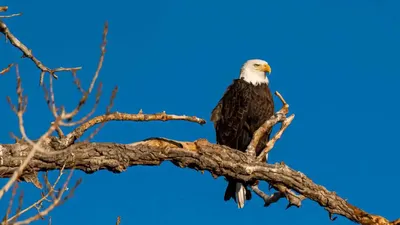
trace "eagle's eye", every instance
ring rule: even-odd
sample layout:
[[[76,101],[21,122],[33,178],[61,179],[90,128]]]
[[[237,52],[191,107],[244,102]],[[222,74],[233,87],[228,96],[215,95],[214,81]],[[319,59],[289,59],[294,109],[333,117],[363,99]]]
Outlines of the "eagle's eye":
[[[261,64],[256,64],[258,63],[254,64],[255,67],[259,67],[260,65]]]

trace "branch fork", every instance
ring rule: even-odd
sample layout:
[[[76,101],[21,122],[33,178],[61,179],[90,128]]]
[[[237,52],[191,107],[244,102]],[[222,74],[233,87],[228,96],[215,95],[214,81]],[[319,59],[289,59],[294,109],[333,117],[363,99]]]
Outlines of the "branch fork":
[[[275,94],[278,97],[282,103],[281,109],[277,112],[269,119],[254,133],[253,138],[250,143],[246,151],[248,155],[255,159],[255,161],[261,162],[265,159],[267,155],[273,148],[277,140],[279,140],[286,129],[291,123],[294,118],[294,113],[288,117],[286,116],[289,111],[289,106],[283,97],[280,93],[276,91]],[[281,184],[275,184],[271,183],[270,185],[279,191],[270,196],[260,190],[258,186],[258,182],[255,184],[251,185],[251,189],[260,197],[264,200],[265,204],[263,205],[266,207],[284,197],[289,201],[287,208],[294,206],[301,207],[301,201],[306,197],[296,195],[295,193]],[[272,127],[278,123],[281,123],[281,127],[279,131],[267,142],[266,146],[257,157],[255,150],[260,140],[266,133]]]
[[[301,201],[307,198],[318,203],[328,211],[331,220],[334,214],[343,216],[362,225],[400,225],[400,219],[390,222],[383,217],[370,214],[352,205],[332,192],[321,186],[314,183],[303,174],[293,170],[282,163],[274,165],[263,163],[265,157],[273,148],[275,144],[281,137],[294,118],[294,114],[287,116],[289,112],[289,106],[279,92],[275,93],[284,106],[267,121],[254,133],[254,137],[247,149],[247,153],[235,151],[225,146],[214,145],[205,140],[199,140],[195,142],[183,142],[160,138],[154,138],[131,144],[101,143],[75,143],[88,129],[98,124],[104,125],[108,121],[155,121],[182,120],[202,124],[206,121],[196,117],[173,115],[169,115],[164,112],[153,114],[144,114],[142,110],[137,114],[132,114],[116,112],[111,113],[111,109],[117,88],[113,92],[105,114],[89,119],[96,108],[101,94],[101,83],[98,89],[95,106],[91,112],[79,121],[70,122],[78,113],[92,91],[102,65],[104,57],[108,27],[106,22],[103,33],[103,40],[98,68],[87,91],[82,88],[75,72],[82,67],[50,69],[33,56],[31,51],[12,34],[4,22],[0,20],[0,30],[12,44],[22,52],[23,56],[32,60],[41,71],[40,80],[41,86],[46,72],[50,74],[50,89],[46,98],[55,120],[51,124],[47,132],[37,141],[30,141],[25,132],[23,117],[27,102],[27,97],[22,95],[21,81],[18,72],[18,65],[14,65],[17,72],[17,84],[18,106],[11,106],[18,116],[20,129],[24,141],[8,145],[0,144],[0,153],[10,157],[2,157],[0,171],[1,177],[12,177],[0,191],[0,199],[11,187],[14,182],[19,178],[23,181],[33,182],[39,189],[41,185],[37,178],[37,172],[42,171],[60,170],[60,174],[53,186],[45,177],[45,187],[50,190],[44,197],[24,210],[19,206],[15,215],[10,218],[8,217],[16,191],[17,183],[14,187],[10,206],[2,225],[10,221],[14,224],[27,224],[35,220],[42,219],[55,207],[61,204],[69,198],[80,181],[70,191],[69,195],[62,198],[63,193],[68,190],[67,184],[73,172],[59,191],[54,188],[65,169],[77,169],[90,173],[103,169],[118,173],[124,171],[128,166],[143,165],[158,165],[165,161],[171,161],[174,165],[191,168],[201,171],[209,171],[214,177],[223,176],[233,177],[244,182],[254,183],[250,188],[264,200],[266,207],[284,197],[289,201],[287,208],[294,206],[301,207]],[[62,106],[60,112],[56,106],[52,89],[52,80],[57,78],[56,72],[71,71],[75,83],[82,94],[81,100],[73,111],[68,114]],[[266,131],[278,123],[282,123],[280,129],[268,142],[260,155],[256,156],[255,147]],[[266,194],[257,186],[260,180],[266,181],[277,191],[271,195]],[[26,220],[14,223],[19,216],[32,208],[36,208],[39,212]],[[70,133],[65,135],[59,126],[78,126]],[[4,69],[0,71],[0,75],[7,73],[14,64],[10,64]],[[53,203],[43,211],[42,204],[45,200]],[[8,6],[0,6],[0,12],[7,12]],[[1,17],[6,18],[21,15],[14,14]],[[52,132],[57,132],[58,137],[51,136]],[[100,129],[96,129],[89,137],[90,138]],[[71,156],[73,160],[65,160]],[[116,224],[120,224],[120,216]],[[47,151],[41,151],[44,147]]]
[[[0,33],[1,33],[9,40],[11,44],[17,48],[23,53],[23,57],[29,58],[40,70],[41,71],[40,76],[40,86],[42,86],[45,73],[47,72],[56,79],[58,78],[56,74],[54,73],[58,72],[69,71],[79,70],[83,67],[65,68],[63,67],[52,69],[46,66],[32,54],[32,50],[30,49],[26,46],[15,36],[13,34],[7,26],[1,19],[0,21]],[[0,12],[4,12],[8,10],[8,6],[0,6]],[[14,15],[4,16],[0,16],[0,19],[5,18],[22,15],[20,14],[12,14]]]

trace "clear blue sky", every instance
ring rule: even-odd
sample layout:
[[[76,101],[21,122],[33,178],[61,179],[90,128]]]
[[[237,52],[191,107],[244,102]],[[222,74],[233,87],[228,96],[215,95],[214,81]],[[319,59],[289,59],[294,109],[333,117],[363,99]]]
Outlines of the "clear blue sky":
[[[24,16],[5,20],[11,30],[49,67],[84,66],[78,74],[86,88],[97,65],[104,21],[109,20],[109,33],[106,59],[99,79],[104,85],[104,94],[98,113],[104,113],[112,88],[117,84],[119,88],[114,110],[136,114],[141,108],[146,113],[165,111],[169,113],[195,115],[209,120],[210,113],[232,79],[237,78],[241,64],[249,58],[262,58],[269,62],[273,70],[271,77],[271,89],[280,91],[289,103],[296,118],[270,155],[271,163],[283,161],[294,169],[302,171],[315,182],[335,191],[350,202],[369,212],[382,215],[392,220],[400,217],[397,203],[400,197],[394,193],[400,184],[398,164],[399,152],[397,137],[400,124],[398,99],[400,83],[398,57],[400,51],[399,0],[347,0],[325,1],[320,0],[290,1],[257,0],[251,1],[186,1],[182,0],[126,1],[30,1],[14,1],[0,0],[0,5],[8,5],[10,13],[24,12]],[[313,202],[305,199],[302,208],[285,210],[286,200],[264,209],[262,200],[255,198],[240,211],[232,201],[224,203],[223,198],[226,182],[221,178],[214,180],[210,175],[175,167],[168,162],[159,167],[132,167],[120,175],[102,171],[88,176],[78,171],[73,178],[83,177],[83,182],[72,199],[52,212],[53,224],[114,224],[117,216],[122,216],[122,224],[145,224],[149,225],[170,224],[248,224],[255,223],[291,225],[353,224],[342,218],[330,223],[326,211]],[[129,143],[154,136],[191,141],[203,137],[215,143],[213,124],[209,122],[203,126],[183,122],[151,123],[113,122],[106,125],[93,141]],[[26,118],[27,131],[31,138],[38,138],[51,118],[38,83],[39,72],[28,59],[20,59],[21,53],[2,41],[0,59],[1,68],[12,62],[19,63],[25,92],[30,98]],[[12,114],[5,100],[6,94],[15,98],[15,81],[14,72],[0,78],[0,116],[3,120],[0,131],[0,143],[10,143],[9,131],[18,133],[16,116]],[[56,86],[57,101],[71,110],[79,96],[69,73],[60,73]],[[29,184],[23,184],[26,204],[37,199],[39,192]],[[0,202],[0,211],[3,213],[8,201]]]

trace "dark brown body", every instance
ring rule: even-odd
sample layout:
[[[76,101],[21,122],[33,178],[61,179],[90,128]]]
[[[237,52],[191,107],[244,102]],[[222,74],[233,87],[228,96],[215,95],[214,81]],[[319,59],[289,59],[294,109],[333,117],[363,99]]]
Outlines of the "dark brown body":
[[[255,131],[267,120],[274,114],[274,104],[271,92],[267,84],[254,85],[245,81],[242,79],[235,79],[224,94],[212,112],[211,121],[213,121],[215,126],[217,143],[223,145],[245,152],[252,138]],[[228,179],[228,186],[225,193],[224,200],[226,201],[233,197],[236,202],[235,191],[235,187],[236,181]],[[260,141],[256,148],[257,155],[262,151],[270,137],[271,128],[264,137]],[[251,200],[251,192],[247,190],[246,199]]]

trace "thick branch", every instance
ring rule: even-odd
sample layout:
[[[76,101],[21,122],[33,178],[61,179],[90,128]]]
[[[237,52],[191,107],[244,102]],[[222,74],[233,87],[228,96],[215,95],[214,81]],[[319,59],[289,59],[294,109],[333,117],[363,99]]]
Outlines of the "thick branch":
[[[76,168],[90,174],[99,170],[107,170],[117,173],[124,171],[130,166],[141,165],[158,165],[165,161],[170,161],[177,166],[192,168],[198,170],[206,170],[217,176],[231,177],[244,182],[254,182],[258,180],[263,180],[269,183],[282,185],[318,203],[332,214],[342,215],[355,222],[362,224],[373,224],[400,225],[399,220],[391,222],[382,217],[369,214],[354,206],[322,186],[316,184],[302,173],[294,170],[283,164],[270,165],[258,161],[244,153],[219,145],[211,144],[205,140],[199,140],[195,142],[181,142],[165,139],[157,138],[131,144],[101,143],[77,143],[61,151],[51,150],[47,152],[37,152],[23,173],[28,175],[34,172],[61,169],[64,164],[66,169]],[[29,144],[20,143],[5,145],[0,145],[1,157],[0,173],[2,177],[10,177],[32,148]]]

